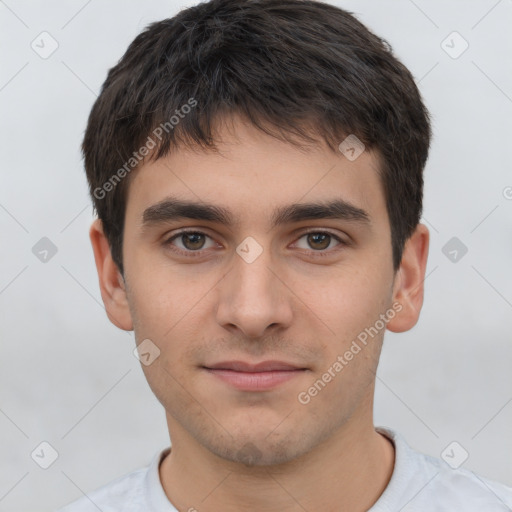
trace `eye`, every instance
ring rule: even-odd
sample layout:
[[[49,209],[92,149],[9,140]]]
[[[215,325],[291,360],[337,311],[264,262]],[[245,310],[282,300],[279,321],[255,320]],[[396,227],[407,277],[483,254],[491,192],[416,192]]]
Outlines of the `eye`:
[[[324,231],[311,231],[304,234],[298,239],[305,239],[308,247],[299,247],[308,250],[312,249],[314,253],[315,252],[327,252],[326,250],[331,244],[333,240],[338,242],[337,246],[338,245],[348,245],[341,238],[337,236],[332,233]]]
[[[211,237],[202,231],[189,231],[181,231],[173,235],[163,243],[169,247],[172,251],[189,256],[201,256],[203,251],[216,245]],[[323,231],[311,231],[301,235],[298,240],[305,239],[307,247],[300,247],[298,248],[307,250],[315,256],[321,256],[331,254],[327,250],[333,241],[337,242],[336,246],[340,245],[345,246],[349,244],[331,232]],[[205,246],[205,239],[209,239],[213,242],[209,247]],[[182,246],[174,244],[175,239],[180,242]]]
[[[182,242],[182,247],[177,246],[179,250],[172,248],[177,252],[187,253],[194,252],[199,252],[203,249],[205,249],[205,238],[212,238],[202,232],[198,231],[182,231],[172,236],[163,244],[166,245],[173,246],[172,242],[177,239]]]

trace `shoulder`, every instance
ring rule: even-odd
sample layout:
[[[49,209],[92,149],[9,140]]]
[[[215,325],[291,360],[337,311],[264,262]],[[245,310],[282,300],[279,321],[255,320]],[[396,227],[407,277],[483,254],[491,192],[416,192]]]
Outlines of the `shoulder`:
[[[491,512],[512,511],[512,488],[501,483],[490,480],[463,468],[453,469],[447,466],[444,461],[422,454],[418,454],[426,459],[426,464],[430,464],[437,472],[431,480],[432,488],[430,493],[426,493],[425,500],[431,501],[432,496],[436,496],[440,506],[445,507],[438,510],[454,510],[458,507],[464,507],[459,509]]]
[[[395,467],[388,486],[376,505],[375,512],[394,510],[397,504],[402,512],[424,511],[451,512],[455,510],[496,512],[512,512],[512,487],[487,479],[461,467],[454,469],[447,464],[444,460],[421,453],[411,448],[399,434],[391,429],[379,427],[378,431],[392,440],[395,447]]]
[[[124,475],[101,487],[88,493],[87,494],[58,510],[55,512],[98,512],[99,509],[103,512],[112,512],[122,510],[128,512],[138,512],[144,510],[145,491],[144,486],[149,467],[144,467]],[[122,506],[129,504],[129,508]]]

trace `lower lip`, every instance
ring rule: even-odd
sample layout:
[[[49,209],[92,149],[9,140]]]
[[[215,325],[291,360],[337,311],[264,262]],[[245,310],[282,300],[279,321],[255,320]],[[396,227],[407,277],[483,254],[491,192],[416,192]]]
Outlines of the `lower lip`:
[[[213,369],[205,368],[208,372],[236,388],[245,391],[262,391],[271,389],[302,374],[306,370],[281,370],[258,372],[242,372],[224,369]]]

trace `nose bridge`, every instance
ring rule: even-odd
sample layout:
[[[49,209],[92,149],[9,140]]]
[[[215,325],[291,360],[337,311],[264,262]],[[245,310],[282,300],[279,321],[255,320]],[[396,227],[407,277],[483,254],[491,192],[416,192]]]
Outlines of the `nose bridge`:
[[[234,325],[244,332],[247,337],[258,337],[263,335],[266,328],[274,324],[287,324],[291,319],[291,309],[286,297],[286,289],[275,276],[273,266],[272,255],[269,249],[262,246],[254,239],[248,236],[237,248],[233,260],[233,266],[222,281],[217,314],[218,323],[225,326],[229,324]]]

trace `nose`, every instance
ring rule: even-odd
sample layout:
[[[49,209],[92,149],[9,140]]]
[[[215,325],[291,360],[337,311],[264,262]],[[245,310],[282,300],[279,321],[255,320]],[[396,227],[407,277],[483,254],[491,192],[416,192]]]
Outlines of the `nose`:
[[[293,294],[286,285],[286,278],[276,265],[273,265],[269,251],[264,250],[254,261],[250,262],[237,254],[234,255],[233,266],[219,283],[219,301],[216,314],[218,324],[231,331],[238,330],[247,338],[256,339],[268,335],[268,331],[272,329],[279,330],[287,327],[291,324],[293,313],[291,302]]]

